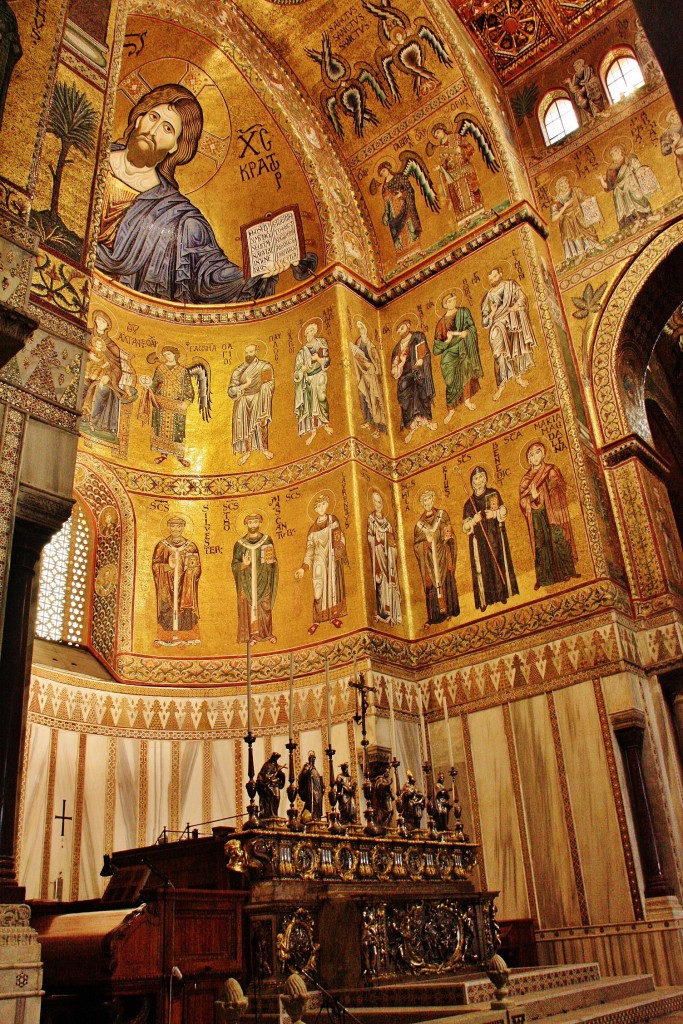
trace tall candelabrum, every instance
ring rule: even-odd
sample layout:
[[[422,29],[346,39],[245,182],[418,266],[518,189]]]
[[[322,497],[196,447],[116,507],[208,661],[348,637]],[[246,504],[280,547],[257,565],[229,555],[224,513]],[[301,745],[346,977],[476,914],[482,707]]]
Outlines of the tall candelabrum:
[[[350,687],[356,690],[359,699],[356,703],[358,709],[354,716],[354,721],[361,726],[361,745],[363,749],[363,791],[366,807],[364,814],[366,821],[365,832],[370,835],[377,835],[380,831],[374,819],[374,811],[372,799],[372,783],[369,775],[367,749],[369,745],[366,727],[366,716],[369,705],[369,694],[376,692],[374,688],[366,684],[364,675],[361,671],[356,680],[354,672],[354,679],[349,683]]]

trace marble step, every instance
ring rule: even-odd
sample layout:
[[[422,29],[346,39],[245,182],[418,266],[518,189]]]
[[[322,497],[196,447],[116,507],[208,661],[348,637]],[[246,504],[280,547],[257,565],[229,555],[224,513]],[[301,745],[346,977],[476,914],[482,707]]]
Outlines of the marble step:
[[[344,1005],[361,1007],[406,1005],[413,1006],[473,1006],[490,1002],[494,994],[494,987],[485,975],[480,972],[465,976],[448,975],[443,977],[406,979],[399,982],[389,982],[335,992]],[[515,998],[531,993],[537,993],[587,984],[600,981],[599,965],[593,963],[586,964],[514,969],[510,974],[510,995]]]
[[[660,1024],[667,1024],[672,1013],[671,1024],[683,1024],[679,1015],[683,1009],[683,988],[655,988],[651,985],[648,991],[623,997],[615,998],[592,1005],[581,1005],[568,1009],[562,1009],[555,993],[549,998],[548,1012],[532,1018],[539,1024],[643,1024],[656,1018],[662,1018]],[[438,1006],[411,1007],[348,1007],[361,1024],[509,1024],[509,1020],[526,1010],[524,998],[513,1001],[508,1018],[505,1010],[477,1009],[465,1006],[452,1007],[446,1015]],[[606,979],[618,982],[634,981],[634,988],[645,984],[642,979],[650,976],[638,976],[634,979],[624,978]],[[534,996],[528,1001],[531,1005],[535,1000],[540,1004],[541,1000]],[[621,991],[618,985],[613,992]]]
[[[653,993],[656,989],[651,975],[637,975],[639,976],[611,977],[569,988],[530,994],[512,998],[524,1011],[528,1020],[536,1020],[589,1007],[594,1007],[615,1001]]]

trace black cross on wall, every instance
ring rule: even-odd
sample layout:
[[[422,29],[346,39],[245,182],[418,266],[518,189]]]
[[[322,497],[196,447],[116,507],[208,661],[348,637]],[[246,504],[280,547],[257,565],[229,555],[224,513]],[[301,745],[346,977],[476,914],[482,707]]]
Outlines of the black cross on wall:
[[[64,827],[67,820],[72,822],[72,817],[65,815],[66,804],[66,800],[64,798],[63,803],[62,811],[61,815],[55,815],[55,819],[61,821],[61,836],[64,837]]]

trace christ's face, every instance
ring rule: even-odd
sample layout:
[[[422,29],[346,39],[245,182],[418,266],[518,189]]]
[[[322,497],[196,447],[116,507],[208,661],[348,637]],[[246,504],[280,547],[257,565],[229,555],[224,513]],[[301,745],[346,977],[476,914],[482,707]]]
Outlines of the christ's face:
[[[479,496],[484,492],[487,482],[487,475],[483,472],[478,472],[473,475],[472,484],[475,495]]]
[[[144,114],[139,115],[127,145],[127,154],[134,166],[147,167],[155,167],[168,155],[176,152],[182,129],[182,121],[178,112],[168,104],[159,104]]]

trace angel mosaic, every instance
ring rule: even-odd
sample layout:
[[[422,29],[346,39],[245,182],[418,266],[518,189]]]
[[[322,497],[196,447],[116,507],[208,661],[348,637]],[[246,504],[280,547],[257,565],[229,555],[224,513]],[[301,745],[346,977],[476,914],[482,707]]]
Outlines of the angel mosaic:
[[[406,253],[417,246],[422,230],[422,224],[418,213],[412,179],[417,182],[424,200],[429,209],[434,212],[439,212],[440,206],[429,171],[418,154],[411,151],[405,151],[398,156],[401,162],[398,170],[394,170],[390,161],[382,161],[377,168],[377,173],[380,180],[373,178],[370,184],[370,193],[374,195],[381,189],[384,206],[382,221],[389,229],[395,249],[400,253]]]
[[[379,124],[377,116],[367,104],[365,95],[369,89],[383,106],[389,106],[390,102],[375,70],[368,64],[361,62],[353,68],[343,56],[333,53],[328,33],[323,33],[321,51],[306,48],[305,53],[320,66],[323,88],[320,98],[322,109],[338,135],[343,138],[345,133],[340,116],[345,115],[352,118],[355,135],[362,138],[367,125],[375,125]]]
[[[211,417],[211,375],[209,363],[197,358],[190,366],[184,366],[180,361],[180,350],[173,346],[165,346],[157,353],[150,354],[146,360],[155,367],[153,376],[141,375],[138,382],[144,389],[140,407],[140,416],[144,422],[149,422],[151,412],[150,448],[159,453],[154,461],[159,465],[172,454],[183,467],[188,468],[191,463],[185,457],[185,443],[187,410],[195,398],[195,386],[197,391],[199,409],[202,419],[208,423]]]
[[[478,175],[472,161],[476,144],[489,171],[496,174],[500,169],[491,141],[486,131],[472,115],[466,113],[457,117],[452,126],[447,121],[439,121],[432,126],[431,132],[433,141],[427,141],[426,151],[428,158],[435,154],[438,160],[436,167],[443,195],[459,221],[470,219],[484,209]]]
[[[422,96],[433,90],[439,83],[439,78],[427,67],[428,47],[432,50],[441,64],[450,68],[453,63],[444,40],[430,21],[422,18],[413,20],[403,11],[386,0],[381,0],[377,3],[363,0],[364,9],[377,19],[380,45],[375,54],[376,66],[381,68],[387,83],[392,100],[400,102],[399,76],[403,75],[411,80],[416,98]]]

